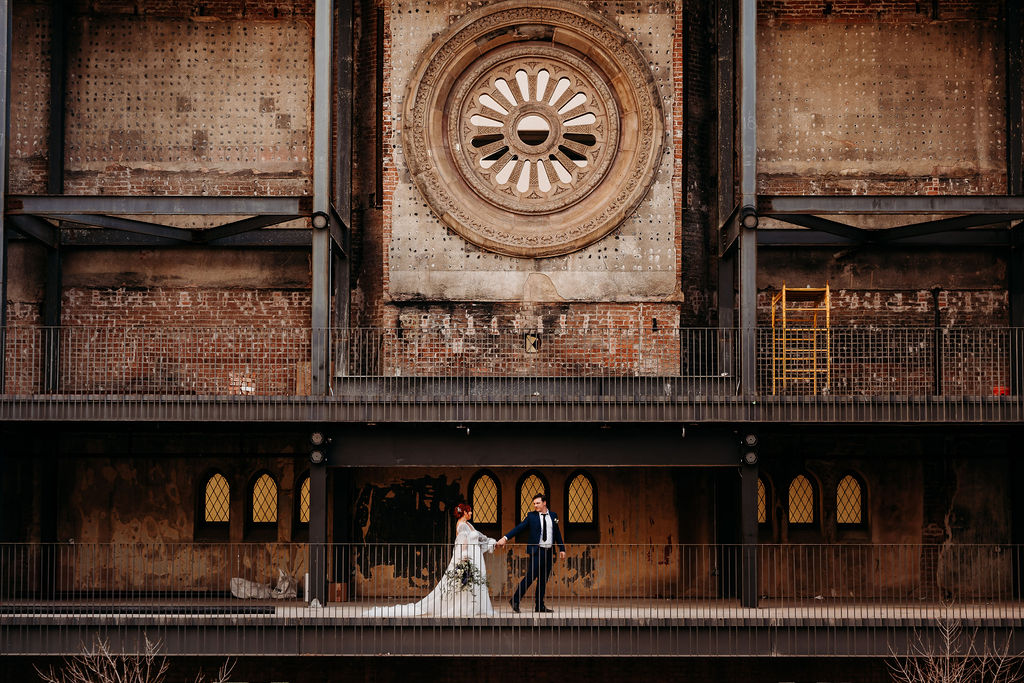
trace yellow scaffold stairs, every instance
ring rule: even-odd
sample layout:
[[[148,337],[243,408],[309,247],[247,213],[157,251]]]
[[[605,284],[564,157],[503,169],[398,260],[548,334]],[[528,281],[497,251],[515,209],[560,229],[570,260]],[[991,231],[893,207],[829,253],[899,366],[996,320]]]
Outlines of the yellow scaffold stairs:
[[[789,288],[784,283],[781,290],[772,297],[772,344],[773,394],[788,393],[828,393],[831,373],[830,336],[830,290],[827,282],[824,287]]]

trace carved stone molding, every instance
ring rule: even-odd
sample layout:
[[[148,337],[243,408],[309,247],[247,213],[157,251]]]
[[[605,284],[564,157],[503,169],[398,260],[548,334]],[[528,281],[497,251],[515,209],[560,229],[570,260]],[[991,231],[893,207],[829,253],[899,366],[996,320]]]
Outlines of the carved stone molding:
[[[480,247],[516,257],[545,257],[568,253],[589,245],[615,229],[637,206],[652,184],[662,155],[664,123],[657,87],[643,54],[613,22],[579,5],[556,0],[539,5],[516,0],[487,5],[456,22],[427,49],[412,76],[405,102],[403,140],[412,178],[436,216],[454,231]]]

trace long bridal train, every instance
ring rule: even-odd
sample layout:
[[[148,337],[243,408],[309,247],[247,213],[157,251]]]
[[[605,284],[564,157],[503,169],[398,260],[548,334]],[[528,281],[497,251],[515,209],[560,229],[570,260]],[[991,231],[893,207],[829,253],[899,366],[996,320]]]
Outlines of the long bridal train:
[[[458,524],[452,557],[445,570],[445,574],[429,594],[418,602],[373,608],[364,612],[364,616],[375,617],[402,617],[417,616],[450,617],[489,616],[494,614],[486,582],[487,572],[483,554],[493,552],[496,541],[477,531],[469,521]],[[473,573],[481,580],[465,582],[451,579],[460,564],[467,561],[477,570]]]

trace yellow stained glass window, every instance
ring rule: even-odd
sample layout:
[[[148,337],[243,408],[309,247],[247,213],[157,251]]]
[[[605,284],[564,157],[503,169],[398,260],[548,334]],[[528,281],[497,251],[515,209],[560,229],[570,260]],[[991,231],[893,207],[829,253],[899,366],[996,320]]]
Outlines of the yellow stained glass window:
[[[540,493],[548,494],[541,479],[535,475],[529,475],[522,483],[519,496],[520,500],[520,521],[524,519],[529,512],[533,511],[533,500],[534,496]]]
[[[204,521],[208,523],[225,523],[229,521],[230,501],[230,495],[229,486],[226,478],[219,473],[211,476],[206,482],[204,496]]]
[[[310,520],[310,480],[308,475],[303,481],[300,487],[299,506],[299,522],[303,524],[308,524]]]
[[[277,523],[278,494],[276,483],[269,474],[263,474],[256,482],[253,488],[252,503],[252,522],[257,523]]]
[[[480,524],[498,524],[498,485],[494,478],[485,473],[477,477],[471,492],[471,505],[473,509],[473,520]]]
[[[584,474],[578,474],[569,485],[568,498],[568,523],[594,523],[594,492],[592,483]]]
[[[757,486],[757,519],[759,524],[767,524],[767,496],[766,487],[762,479],[758,479]]]
[[[788,503],[788,520],[790,524],[811,524],[815,522],[814,507],[814,497],[813,488],[808,478],[803,475],[799,475],[789,484]]]
[[[837,488],[837,522],[841,525],[859,525],[863,523],[863,513],[862,490],[860,482],[853,475],[846,475],[840,482]]]

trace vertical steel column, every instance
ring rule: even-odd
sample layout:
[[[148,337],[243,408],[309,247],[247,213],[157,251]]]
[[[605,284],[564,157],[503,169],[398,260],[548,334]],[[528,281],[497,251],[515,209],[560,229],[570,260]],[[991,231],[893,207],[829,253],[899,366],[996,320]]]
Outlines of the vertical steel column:
[[[312,228],[312,346],[311,353],[312,393],[317,396],[328,395],[330,388],[330,316],[332,245],[329,223],[333,220],[330,203],[331,175],[330,153],[331,149],[332,62],[333,46],[334,8],[332,0],[316,0],[314,38],[314,103],[313,212],[328,217],[323,228]],[[327,601],[327,469],[325,463],[310,465],[310,541],[309,546],[310,594],[306,599],[316,599],[323,605]]]
[[[740,465],[741,484],[741,535],[742,539],[741,560],[741,603],[743,607],[754,608],[758,607],[758,560],[757,543],[758,539],[757,498],[758,466],[744,464]]]
[[[735,338],[733,331],[736,325],[735,310],[736,268],[735,249],[721,249],[721,243],[728,231],[725,222],[736,207],[735,184],[735,0],[717,0],[716,15],[717,59],[717,141],[718,151],[716,224],[719,230],[719,249],[717,294],[718,302],[718,329],[719,372],[734,376]]]
[[[327,576],[327,559],[328,555],[327,532],[327,463],[311,464],[309,473],[310,481],[309,571],[310,572],[309,589],[310,593],[306,596],[307,602],[316,599],[322,605],[326,605],[328,593]]]
[[[756,21],[757,7],[756,0],[740,0],[739,36],[740,40],[740,97],[739,108],[740,130],[740,202],[742,207],[756,207],[756,161],[757,153],[756,94]],[[744,227],[742,219],[739,229],[739,297],[741,340],[741,378],[744,395],[749,397],[756,394],[757,271],[757,236],[756,227]]]
[[[316,0],[314,39],[314,103],[313,212],[327,218],[323,228],[312,228],[312,338],[311,359],[312,393],[317,396],[328,395],[330,388],[331,265],[332,247],[329,226],[331,211],[330,198],[331,157],[331,128],[333,29],[334,21],[332,0]]]
[[[8,171],[8,161],[10,82],[12,18],[10,0],[0,0],[0,67],[0,118],[0,194],[0,394],[5,390],[5,351],[7,312],[7,271],[8,237],[5,212]]]
[[[345,329],[349,327],[350,253],[349,240],[352,216],[351,202],[353,87],[353,0],[340,0],[337,6],[335,31],[337,50],[335,65],[335,88],[337,103],[335,112],[334,183],[332,196],[337,215],[343,224],[341,232],[345,241],[334,262],[334,327]],[[340,366],[344,359],[336,359]],[[344,367],[339,367],[338,372],[344,371]]]
[[[1024,196],[1024,129],[1024,94],[1022,90],[1022,69],[1024,61],[1024,2],[1020,0],[1006,0],[1006,35],[1007,141],[1007,191],[1010,196]],[[1009,254],[1008,277],[1010,325],[1013,329],[1011,343],[1011,393],[1018,397],[1024,390],[1024,334],[1021,329],[1024,325],[1024,224],[1019,224],[1011,229],[1011,245]]]
[[[1024,22],[1024,10],[1022,0],[1007,0],[1005,36],[1006,42],[1006,98],[1007,106],[1006,117],[1007,139],[1007,193],[1012,196],[1024,196],[1024,175],[1021,168],[1024,163],[1024,107],[1022,88],[1022,60],[1024,60],[1024,46],[1022,42],[1022,22]]]

